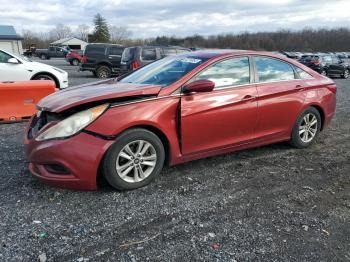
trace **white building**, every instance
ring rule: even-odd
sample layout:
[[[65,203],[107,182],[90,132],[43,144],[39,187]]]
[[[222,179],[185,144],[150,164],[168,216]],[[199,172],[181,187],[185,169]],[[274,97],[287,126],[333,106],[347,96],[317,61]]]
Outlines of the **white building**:
[[[13,53],[17,54],[21,54],[23,53],[22,42],[23,38],[17,35],[17,34],[13,26],[4,25],[0,25],[0,49]]]
[[[60,39],[54,42],[50,43],[50,45],[55,46],[67,46],[71,48],[72,49],[79,49],[84,50],[86,46],[88,43],[82,40],[75,37],[68,37],[70,38],[66,38]]]

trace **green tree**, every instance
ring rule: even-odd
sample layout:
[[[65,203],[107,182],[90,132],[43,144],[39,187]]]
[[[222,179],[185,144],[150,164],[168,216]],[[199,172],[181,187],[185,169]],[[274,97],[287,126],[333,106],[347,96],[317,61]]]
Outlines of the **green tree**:
[[[105,18],[103,18],[98,12],[94,18],[93,22],[94,24],[94,31],[90,39],[89,38],[90,42],[109,42],[110,38],[110,34],[109,32],[108,25]]]

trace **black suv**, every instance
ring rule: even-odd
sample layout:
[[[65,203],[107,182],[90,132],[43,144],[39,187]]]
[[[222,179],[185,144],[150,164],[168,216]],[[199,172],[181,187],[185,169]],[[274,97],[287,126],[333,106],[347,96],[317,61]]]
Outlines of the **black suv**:
[[[298,61],[307,66],[321,74],[327,76],[340,76],[343,78],[348,78],[349,76],[350,69],[348,64],[346,63],[336,55],[326,55],[319,54],[315,55],[305,55]]]
[[[174,55],[181,53],[187,52],[191,52],[191,49],[175,46],[136,46],[130,47],[124,49],[122,56],[121,63],[121,67],[122,73],[126,73],[130,71],[134,70],[140,67],[167,56]]]
[[[118,75],[120,72],[120,66],[121,58],[124,48],[123,46],[114,44],[108,44],[103,43],[99,44],[90,44],[86,46],[80,68],[81,71],[90,71],[96,76],[100,78],[108,78],[114,75]]]

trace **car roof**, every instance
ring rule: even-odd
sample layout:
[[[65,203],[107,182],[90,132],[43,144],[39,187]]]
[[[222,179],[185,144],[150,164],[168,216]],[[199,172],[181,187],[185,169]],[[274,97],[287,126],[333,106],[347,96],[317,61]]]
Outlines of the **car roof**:
[[[286,57],[281,54],[277,54],[273,52],[261,51],[237,50],[239,49],[205,49],[203,50],[195,51],[183,54],[184,55],[188,57],[204,58],[208,59],[215,58],[223,57],[231,55],[264,55],[279,58],[281,58],[286,59],[284,58]]]

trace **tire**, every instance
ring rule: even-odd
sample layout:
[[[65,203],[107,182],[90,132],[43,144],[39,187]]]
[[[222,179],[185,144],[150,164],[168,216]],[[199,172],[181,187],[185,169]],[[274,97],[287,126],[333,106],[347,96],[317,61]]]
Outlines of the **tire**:
[[[70,65],[74,66],[73,65],[73,62],[71,61],[69,61]]]
[[[99,66],[96,70],[97,77],[100,78],[110,78],[111,76],[111,69],[107,66]]]
[[[57,86],[57,84],[55,80],[54,77],[50,76],[52,75],[44,74],[40,74],[36,76],[31,80],[50,80],[55,82],[56,88],[60,88]]]
[[[48,59],[46,55],[45,54],[41,54],[40,57],[43,61],[44,60]]]
[[[108,150],[102,162],[102,173],[110,185],[119,190],[131,190],[145,186],[155,179],[160,173],[164,165],[165,155],[164,147],[158,136],[148,130],[139,128],[135,128],[127,131],[118,136],[115,143]],[[140,155],[136,153],[140,151]]]
[[[297,148],[305,148],[312,144],[315,140],[320,131],[322,124],[322,120],[320,114],[317,109],[313,107],[309,107],[304,111],[300,114],[293,128],[291,136],[290,144]]]
[[[93,74],[96,78],[97,76],[97,75],[96,71],[92,71]]]
[[[349,69],[346,69],[344,72],[344,74],[342,76],[343,79],[347,79],[349,77],[350,73]]]
[[[71,65],[78,66],[80,62],[79,61],[78,59],[73,59],[71,63],[73,64]]]
[[[326,70],[324,69],[323,68],[320,74],[324,76],[327,76],[328,75]]]

